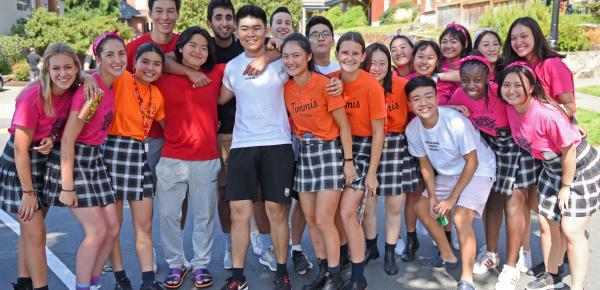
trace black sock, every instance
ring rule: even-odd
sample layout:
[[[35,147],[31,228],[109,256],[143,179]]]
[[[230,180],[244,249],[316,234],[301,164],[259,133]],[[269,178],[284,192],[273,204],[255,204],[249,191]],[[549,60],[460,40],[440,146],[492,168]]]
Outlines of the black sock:
[[[116,281],[120,281],[122,279],[126,277],[126,275],[125,270],[120,270],[122,271],[116,271],[113,273],[116,280]]]
[[[47,285],[42,287],[37,288],[33,288],[33,290],[48,290],[48,286]]]
[[[331,274],[336,274],[341,272],[340,267],[341,266],[337,266],[333,267],[328,267],[328,272]]]
[[[287,274],[287,265],[288,264],[284,263],[283,264],[277,263],[276,274],[277,277],[282,276]]]
[[[18,277],[17,282],[18,285],[22,285],[31,286],[32,289],[32,281],[31,277]]]
[[[143,285],[147,286],[151,286],[155,281],[155,273],[152,271],[148,271],[146,272],[142,272],[142,280]]]
[[[417,239],[417,235],[416,231],[412,232],[407,232],[407,239]]]
[[[376,247],[377,243],[377,236],[373,239],[366,239],[366,244],[367,248]]]
[[[386,249],[390,248],[393,249],[396,247],[396,244],[388,244],[386,241],[385,246]]]
[[[232,277],[234,280],[243,281],[245,280],[243,273],[244,273],[244,268],[233,268],[232,271]]]
[[[328,260],[326,259],[322,259],[318,260],[319,263],[325,265],[327,268],[328,266]]]
[[[340,256],[341,260],[343,260],[348,257],[348,245],[346,244],[340,246]]]
[[[364,262],[356,263],[352,262],[351,275],[351,281],[360,283],[365,281],[364,274]]]
[[[451,246],[452,244],[452,236],[451,231],[445,231],[445,234],[448,241]]]

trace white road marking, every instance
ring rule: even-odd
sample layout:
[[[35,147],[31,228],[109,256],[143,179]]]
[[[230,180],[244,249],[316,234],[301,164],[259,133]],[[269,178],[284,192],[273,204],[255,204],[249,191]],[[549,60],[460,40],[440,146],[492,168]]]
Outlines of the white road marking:
[[[48,268],[57,276],[68,289],[74,289],[74,285],[76,284],[76,277],[60,259],[47,247],[45,249],[46,252]],[[11,229],[20,237],[20,230],[19,223],[3,210],[0,209],[0,221],[7,225]]]

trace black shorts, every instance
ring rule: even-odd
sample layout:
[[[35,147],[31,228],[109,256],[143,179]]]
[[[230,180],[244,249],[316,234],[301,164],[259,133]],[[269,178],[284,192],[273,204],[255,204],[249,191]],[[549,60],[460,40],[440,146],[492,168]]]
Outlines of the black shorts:
[[[227,168],[227,178],[225,199],[228,201],[243,200],[251,200],[255,201],[264,200],[282,204],[290,204],[295,165],[294,154],[291,144],[285,144],[281,145],[261,146],[252,147],[238,148],[231,149]],[[262,193],[259,200],[258,188],[260,187]]]

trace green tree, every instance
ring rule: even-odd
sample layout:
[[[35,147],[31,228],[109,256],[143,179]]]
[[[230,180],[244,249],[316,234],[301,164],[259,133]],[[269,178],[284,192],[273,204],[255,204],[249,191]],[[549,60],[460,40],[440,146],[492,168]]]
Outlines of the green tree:
[[[114,16],[118,17],[120,14],[120,0],[65,0],[64,2],[66,14],[78,14],[83,12],[85,14],[90,14],[106,16]]]
[[[368,20],[366,15],[364,11],[361,6],[353,6],[346,11],[342,12],[340,5],[336,5],[324,13],[324,16],[330,20],[334,28],[350,28],[355,27],[364,26],[368,24]]]
[[[10,64],[16,63],[21,57],[21,53],[27,46],[25,39],[18,35],[9,35],[11,36],[4,35],[0,35],[0,60],[3,60]]]

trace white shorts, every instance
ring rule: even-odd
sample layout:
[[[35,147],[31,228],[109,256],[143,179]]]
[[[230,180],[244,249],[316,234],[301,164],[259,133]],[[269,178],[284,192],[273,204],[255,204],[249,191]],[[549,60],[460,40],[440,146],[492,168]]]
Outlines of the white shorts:
[[[468,184],[460,195],[456,205],[476,211],[477,213],[476,217],[481,218],[494,181],[492,177],[473,176],[469,184]],[[436,196],[439,201],[446,199],[451,193],[459,179],[460,176],[450,176],[438,175],[435,179],[435,184]],[[428,193],[426,189],[423,194],[426,197],[428,197]]]

